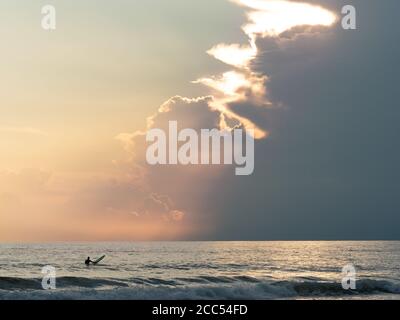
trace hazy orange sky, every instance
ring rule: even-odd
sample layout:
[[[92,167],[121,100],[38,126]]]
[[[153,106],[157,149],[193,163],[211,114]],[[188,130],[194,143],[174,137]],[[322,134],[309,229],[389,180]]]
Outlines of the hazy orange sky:
[[[0,241],[99,240],[178,239],[203,234],[212,231],[213,218],[191,216],[196,203],[204,200],[208,186],[224,169],[179,168],[156,174],[143,163],[144,146],[137,141],[146,127],[146,119],[153,114],[153,126],[163,126],[167,119],[177,119],[198,129],[218,126],[222,111],[229,120],[256,130],[256,138],[267,138],[267,131],[239,113],[227,109],[229,104],[239,101],[253,100],[263,108],[268,104],[264,83],[268,77],[251,71],[250,62],[256,58],[258,51],[255,41],[257,37],[275,36],[297,25],[331,25],[336,17],[327,10],[309,5],[277,1],[240,0],[236,1],[169,1],[137,2],[83,1],[78,4],[60,0],[54,2],[57,14],[57,30],[49,32],[40,28],[41,0],[27,3],[2,2],[0,10],[7,13],[7,19],[1,21],[0,29],[2,38],[0,68],[1,105],[0,142]],[[168,112],[167,118],[156,111],[162,103]],[[209,176],[203,182],[194,184],[202,175]],[[251,10],[251,15],[245,16],[246,10]],[[172,183],[175,192],[168,191]]]
[[[0,105],[0,241],[27,241],[89,239],[148,239],[159,238],[174,239],[192,231],[193,227],[175,223],[173,212],[174,208],[158,208],[159,200],[154,200],[148,186],[131,172],[130,156],[116,137],[122,133],[145,129],[147,117],[155,112],[161,104],[177,93],[189,96],[205,95],[208,90],[190,82],[196,77],[222,70],[222,66],[205,54],[205,50],[221,39],[236,39],[242,18],[240,9],[224,1],[209,1],[185,3],[181,1],[155,1],[151,2],[127,1],[92,1],[74,2],[57,0],[52,2],[57,11],[57,29],[50,33],[40,28],[42,1],[1,1],[0,10],[8,14],[0,23],[1,46]],[[146,206],[145,201],[150,202],[147,218],[135,212]],[[212,35],[203,29],[205,18],[209,29],[214,31]],[[188,18],[185,13],[193,10],[197,16]],[[211,11],[214,19],[208,18]]]
[[[338,3],[332,0],[288,1],[273,0],[125,1],[87,0],[78,2],[59,0],[51,1],[57,11],[57,30],[45,32],[40,25],[42,0],[28,1],[1,1],[0,10],[8,14],[0,22],[0,198],[0,241],[145,240],[206,239],[224,230],[224,224],[236,221],[232,234],[247,220],[244,216],[229,216],[230,212],[245,212],[258,209],[252,218],[255,226],[272,226],[280,220],[274,215],[283,212],[284,217],[291,215],[283,207],[285,200],[267,210],[267,199],[279,199],[285,195],[280,183],[292,178],[289,189],[301,182],[305,191],[310,185],[334,195],[326,184],[330,181],[337,187],[337,172],[325,180],[321,174],[311,182],[312,174],[298,179],[295,175],[305,173],[297,163],[274,183],[266,166],[273,166],[295,158],[299,153],[273,161],[269,148],[278,153],[290,149],[287,143],[279,139],[288,128],[279,127],[269,116],[278,109],[290,113],[295,105],[311,106],[313,102],[324,108],[326,95],[318,97],[318,90],[310,93],[310,86],[302,88],[301,81],[292,84],[290,79],[299,79],[308,74],[306,67],[322,70],[336,70],[322,65],[332,63],[327,48],[343,48],[343,31],[337,28]],[[153,128],[165,128],[169,120],[177,120],[181,127],[190,127],[196,130],[238,126],[254,129],[262,167],[255,173],[269,174],[253,184],[248,178],[239,178],[232,184],[232,170],[228,167],[149,167],[145,162],[144,131]],[[246,201],[253,201],[251,206],[242,208],[240,203],[232,204],[239,189]],[[257,191],[277,188],[271,193],[256,199]],[[306,136],[309,123],[304,118],[300,128]],[[262,224],[257,223],[258,218],[264,219]],[[318,159],[309,151],[310,158]]]

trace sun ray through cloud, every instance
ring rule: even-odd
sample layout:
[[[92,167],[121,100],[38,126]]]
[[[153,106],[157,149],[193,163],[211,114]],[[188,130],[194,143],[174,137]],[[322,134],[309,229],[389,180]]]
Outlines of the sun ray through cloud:
[[[249,119],[241,116],[229,108],[229,104],[248,100],[260,106],[268,106],[269,102],[266,93],[265,82],[269,78],[265,75],[259,74],[251,70],[250,64],[257,57],[258,51],[256,41],[258,37],[277,37],[284,32],[298,26],[331,26],[336,20],[336,16],[328,10],[318,6],[305,3],[300,3],[282,0],[229,0],[250,10],[247,14],[248,23],[243,26],[243,30],[248,37],[248,44],[218,44],[206,52],[225,64],[235,67],[235,70],[225,72],[220,76],[206,77],[198,79],[193,83],[200,83],[214,90],[214,97],[211,106],[223,113],[226,117],[237,120],[247,129],[254,129],[256,139],[266,138],[268,134],[267,130],[259,127]]]

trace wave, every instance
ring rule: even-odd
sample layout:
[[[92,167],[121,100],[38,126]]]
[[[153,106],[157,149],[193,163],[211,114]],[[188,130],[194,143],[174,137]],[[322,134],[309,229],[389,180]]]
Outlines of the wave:
[[[128,285],[124,281],[116,279],[93,279],[81,277],[66,276],[64,277],[57,277],[56,282],[58,288],[78,287],[89,288],[95,288],[107,286],[120,287],[127,287]],[[42,278],[29,278],[7,277],[0,277],[0,290],[28,290],[32,289],[34,290],[38,290],[42,289]]]
[[[69,276],[57,277],[56,282],[58,288],[78,287],[87,288],[97,288],[110,286],[115,287],[126,287],[134,285],[165,286],[184,286],[192,283],[205,284],[217,284],[232,283],[240,281],[247,282],[259,282],[258,279],[247,276],[238,276],[234,277],[220,276],[206,276],[202,276],[187,278],[163,279],[150,277],[148,278],[143,278],[137,277],[125,279],[90,278]],[[7,277],[0,277],[0,290],[21,290],[36,289],[40,290],[42,287],[42,278],[29,278]]]
[[[41,281],[37,279],[28,279],[5,277],[0,277],[0,299],[61,299],[76,300],[87,299],[92,300],[115,299],[123,299],[144,300],[148,299],[187,300],[211,300],[215,299],[228,300],[240,299],[249,300],[311,298],[336,298],[340,297],[349,298],[356,296],[381,295],[400,295],[400,283],[384,280],[364,279],[357,281],[357,289],[352,291],[343,290],[340,283],[316,281],[281,281],[260,279],[244,276],[239,277],[207,277],[181,278],[172,280],[133,278],[128,280],[93,279],[78,277],[63,277],[57,278],[57,289],[49,291],[41,290]]]
[[[141,266],[141,268],[146,269],[164,269],[183,270],[204,269],[208,270],[212,269],[216,269],[216,270],[221,268],[221,265],[217,264],[207,263],[191,263],[169,264],[163,264],[159,263],[161,264],[148,264]],[[222,265],[225,267],[229,267],[231,265]],[[245,266],[243,265],[243,267],[247,267]]]

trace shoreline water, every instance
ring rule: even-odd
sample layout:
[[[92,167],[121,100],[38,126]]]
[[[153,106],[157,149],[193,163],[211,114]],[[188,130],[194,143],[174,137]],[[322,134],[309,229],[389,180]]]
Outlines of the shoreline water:
[[[0,244],[0,299],[73,299],[101,300],[105,299],[142,300],[152,299],[183,300],[226,300],[241,299],[245,300],[286,299],[400,299],[400,271],[398,267],[400,260],[400,241],[358,242],[281,242],[172,242],[92,243],[24,244]],[[357,290],[345,291],[342,287],[342,266],[353,263],[357,272]],[[43,275],[41,271],[44,266],[53,266],[56,272],[56,289],[47,291],[41,288]],[[106,253],[106,258],[98,266],[86,267],[84,261],[88,255],[96,257]]]

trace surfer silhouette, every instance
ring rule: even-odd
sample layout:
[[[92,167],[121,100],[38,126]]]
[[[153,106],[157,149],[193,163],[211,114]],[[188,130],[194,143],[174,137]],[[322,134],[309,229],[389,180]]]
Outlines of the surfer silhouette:
[[[85,263],[88,267],[91,264],[96,265],[103,260],[106,256],[107,255],[104,255],[94,261],[91,260],[89,256],[85,261]]]
[[[90,263],[95,263],[89,258],[91,257],[88,257],[85,262],[86,265],[90,265]]]

